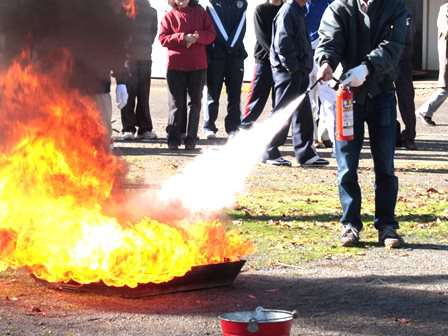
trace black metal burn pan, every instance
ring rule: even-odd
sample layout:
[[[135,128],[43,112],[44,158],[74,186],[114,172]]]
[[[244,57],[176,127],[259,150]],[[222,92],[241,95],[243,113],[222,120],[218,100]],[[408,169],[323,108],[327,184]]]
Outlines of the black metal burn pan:
[[[192,291],[220,287],[231,286],[245,263],[245,259],[240,261],[206,265],[194,267],[182,277],[177,277],[168,282],[159,284],[139,284],[136,288],[108,286],[102,282],[87,284],[82,284],[72,281],[65,283],[52,283],[36,278],[38,282],[44,284],[50,288],[63,291],[68,291],[86,293],[91,293],[109,296],[118,296],[126,298],[138,298],[161,295],[170,293]]]

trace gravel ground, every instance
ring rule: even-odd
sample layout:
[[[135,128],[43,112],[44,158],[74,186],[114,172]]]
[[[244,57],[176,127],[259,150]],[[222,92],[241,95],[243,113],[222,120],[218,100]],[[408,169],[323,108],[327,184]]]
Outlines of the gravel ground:
[[[221,335],[218,315],[226,311],[249,310],[259,306],[298,311],[291,335],[347,336],[390,335],[413,336],[448,335],[448,246],[431,241],[410,244],[406,249],[391,251],[368,245],[363,255],[355,257],[334,257],[304,264],[256,271],[251,268],[250,260],[231,288],[223,288],[131,300],[115,297],[55,291],[35,282],[25,271],[8,271],[0,274],[0,335],[149,335],[168,336]],[[412,185],[437,185],[444,193],[448,188],[448,107],[443,107],[434,118],[441,125],[434,128],[423,126],[419,121],[417,144],[421,150],[414,152],[402,150],[397,151],[397,167],[401,183]],[[130,163],[130,179],[132,183],[158,184],[161,179],[172,174],[196,155],[180,153],[174,155],[168,151],[163,140],[145,143],[115,142],[116,153],[125,156]],[[167,110],[166,88],[163,81],[153,81],[151,107],[157,133],[163,137]],[[417,106],[431,92],[432,82],[417,82]],[[334,174],[335,163],[327,149],[322,155],[331,159],[331,167],[323,171],[329,176]],[[310,169],[306,178],[322,180],[322,171],[315,174]],[[361,163],[362,167],[370,167],[370,161],[367,153]],[[116,110],[114,128],[121,129]],[[418,169],[421,162],[430,163],[430,168]],[[201,140],[204,147],[209,144]]]

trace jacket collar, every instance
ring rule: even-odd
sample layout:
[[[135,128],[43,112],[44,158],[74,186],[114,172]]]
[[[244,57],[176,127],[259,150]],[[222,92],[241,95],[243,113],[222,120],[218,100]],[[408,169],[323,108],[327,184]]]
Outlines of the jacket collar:
[[[297,0],[287,0],[286,2],[291,5],[294,6],[295,6],[306,14],[307,10],[307,6],[305,6],[301,7],[296,1]]]
[[[367,13],[367,11],[369,7],[372,3],[375,0],[357,0],[358,2],[359,7],[362,12]]]

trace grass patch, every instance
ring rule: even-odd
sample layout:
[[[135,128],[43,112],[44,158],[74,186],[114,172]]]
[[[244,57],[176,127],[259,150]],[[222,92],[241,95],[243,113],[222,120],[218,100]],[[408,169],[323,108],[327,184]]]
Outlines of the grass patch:
[[[339,247],[339,226],[340,208],[336,184],[327,183],[316,183],[296,184],[290,179],[282,180],[282,176],[273,176],[269,183],[263,182],[257,183],[255,179],[251,181],[250,191],[247,195],[240,197],[238,206],[229,213],[235,224],[246,238],[254,242],[257,251],[249,258],[252,267],[263,268],[284,264],[297,265],[307,261],[338,256],[365,255],[365,248],[372,248],[377,240],[377,233],[373,226],[374,203],[372,187],[363,188],[363,215],[364,229],[361,240],[372,243],[363,248],[348,249]],[[407,186],[404,190],[400,190],[400,195],[397,206],[396,215],[401,227],[400,231],[410,243],[448,243],[448,195],[446,191],[413,186]]]

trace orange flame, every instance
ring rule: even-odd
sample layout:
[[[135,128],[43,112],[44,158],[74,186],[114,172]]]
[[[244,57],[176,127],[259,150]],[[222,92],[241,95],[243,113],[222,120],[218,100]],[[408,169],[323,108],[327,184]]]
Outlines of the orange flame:
[[[5,132],[0,143],[0,269],[25,267],[38,277],[53,282],[74,280],[80,283],[89,283],[102,281],[108,285],[134,287],[141,283],[160,283],[185,274],[194,266],[236,260],[250,252],[252,246],[234,231],[229,231],[219,222],[196,221],[192,223],[168,224],[146,217],[133,222],[107,213],[105,205],[120,208],[124,193],[120,182],[127,170],[124,162],[110,153],[106,137],[106,133],[94,104],[88,97],[83,97],[75,90],[65,89],[63,83],[64,69],[58,68],[49,73],[42,74],[22,59],[11,66],[5,74],[0,74],[0,110],[3,116],[0,120],[0,126]],[[120,197],[113,197],[112,190],[117,191]]]
[[[136,7],[135,0],[122,0],[122,7],[128,17],[133,18],[135,18],[137,11]]]

